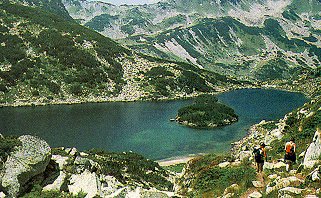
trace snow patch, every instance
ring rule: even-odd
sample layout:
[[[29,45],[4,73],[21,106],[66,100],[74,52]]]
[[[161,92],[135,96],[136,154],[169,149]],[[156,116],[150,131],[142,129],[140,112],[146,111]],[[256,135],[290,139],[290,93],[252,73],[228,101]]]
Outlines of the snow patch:
[[[192,62],[194,64],[199,66],[197,62],[197,59],[193,57],[180,45],[179,44],[173,37],[171,40],[172,41],[166,41],[165,44],[166,48],[173,53],[178,56],[186,60],[188,60]]]
[[[267,0],[265,4],[255,3],[251,5],[248,11],[243,10],[241,7],[235,7],[228,12],[228,15],[239,19],[245,24],[250,26],[251,25],[261,25],[266,17],[271,16],[277,16],[281,17],[281,15],[284,10],[287,6],[291,4],[291,0]]]
[[[231,34],[229,34],[233,42],[239,47],[241,47],[241,46],[243,43],[243,41],[239,38],[231,27],[230,26],[229,33]]]

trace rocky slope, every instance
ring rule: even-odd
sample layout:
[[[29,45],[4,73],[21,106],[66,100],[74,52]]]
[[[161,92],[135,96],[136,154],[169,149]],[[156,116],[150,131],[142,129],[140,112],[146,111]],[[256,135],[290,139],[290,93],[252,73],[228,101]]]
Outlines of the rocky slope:
[[[92,28],[112,38],[122,38],[139,34],[154,34],[158,32],[177,27],[186,27],[191,25],[197,23],[199,19],[206,18],[217,18],[225,16],[230,16],[242,19],[242,22],[253,25],[261,24],[267,16],[281,16],[282,12],[293,2],[290,0],[275,0],[271,1],[249,0],[231,0],[217,1],[207,0],[203,1],[197,0],[192,0],[188,1],[182,0],[164,0],[154,4],[136,5],[126,5],[116,6],[111,4],[98,1],[74,0],[62,0],[63,3],[71,16],[85,26]],[[303,9],[314,4],[314,2],[310,2]]]
[[[77,151],[75,148],[61,148],[51,149],[47,143],[40,139],[32,136],[22,136],[18,138],[22,144],[15,146],[11,152],[7,153],[8,157],[1,162],[0,171],[0,181],[1,197],[35,197],[138,197],[147,197],[151,196],[162,197],[166,197],[174,195],[172,179],[173,175],[165,170],[156,163],[134,153],[110,153],[97,150],[93,150],[86,153]],[[7,142],[5,137],[1,137],[2,144]],[[0,147],[3,148],[3,144]]]
[[[168,98],[173,98],[205,92],[217,91],[240,83],[230,78],[211,72],[203,70],[190,64],[165,61],[135,53],[121,46],[112,40],[84,27],[37,7],[24,6],[19,3],[0,2],[1,25],[0,48],[2,52],[0,59],[0,99],[1,105],[7,105],[59,103],[92,102],[118,100],[159,99]]]
[[[65,0],[63,2],[71,16],[75,19],[80,19],[84,25],[113,38],[122,38],[119,42],[137,51],[163,58],[188,62],[210,70],[215,71],[241,79],[267,81],[273,83],[274,80],[285,79],[289,81],[297,80],[300,73],[305,70],[314,70],[320,65],[320,15],[321,3],[315,0],[304,3],[298,0],[230,1],[185,1],[181,0],[169,1],[163,1],[156,4],[137,6],[116,6],[99,2],[92,2],[72,0]]]
[[[38,138],[30,136],[22,136],[17,139],[21,142],[9,150],[6,145],[11,145],[11,139],[1,136],[0,151],[6,147],[7,153],[1,152],[0,181],[1,197],[14,197],[18,196],[27,197],[171,197],[303,197],[319,197],[321,193],[321,101],[319,97],[315,99],[287,115],[278,121],[270,122],[263,121],[251,127],[247,136],[234,144],[231,154],[219,156],[211,154],[200,157],[196,157],[183,166],[182,172],[175,172],[181,165],[166,170],[158,164],[134,153],[111,153],[99,150],[93,150],[85,152],[80,152],[75,148],[57,148],[51,149],[48,144]],[[288,173],[285,169],[286,165],[283,161],[284,144],[290,136],[296,138],[298,161]],[[264,165],[264,172],[257,175],[251,149],[263,140],[267,145],[269,159]],[[18,165],[12,167],[13,163]]]
[[[191,196],[220,197],[320,197],[321,193],[321,174],[320,170],[321,164],[321,152],[320,148],[321,144],[320,134],[321,130],[321,101],[319,96],[304,105],[278,121],[264,121],[251,127],[247,136],[234,144],[231,154],[224,156],[218,156],[210,155],[203,157],[196,158],[188,162],[182,176],[179,180],[178,191],[184,195]],[[267,146],[268,161],[264,163],[264,172],[260,174],[255,174],[255,166],[252,153],[254,147],[260,144],[260,142],[264,142]],[[289,172],[286,171],[286,165],[283,161],[284,151],[284,145],[291,137],[295,138],[297,147],[297,162]]]

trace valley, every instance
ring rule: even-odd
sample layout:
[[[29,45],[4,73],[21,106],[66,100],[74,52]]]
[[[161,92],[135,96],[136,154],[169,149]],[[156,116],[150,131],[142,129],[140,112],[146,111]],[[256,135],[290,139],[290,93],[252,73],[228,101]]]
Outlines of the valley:
[[[321,0],[164,0],[153,4],[117,6],[99,1],[79,0],[2,0],[0,7],[0,197],[87,197],[321,197],[321,191],[321,97]],[[185,125],[197,126],[193,129],[168,120],[174,118],[181,107],[190,104],[191,100],[206,94],[215,95],[222,104],[217,104],[214,98],[205,108],[199,103],[183,109]],[[283,160],[284,144],[291,138],[295,138],[297,146],[297,160],[292,169],[286,170],[287,162]],[[252,150],[263,141],[266,145],[268,155],[262,173],[256,173]],[[219,116],[229,124],[237,119],[236,123],[223,127],[212,123]],[[172,165],[163,158],[187,157],[186,160],[174,160],[183,163]],[[222,109],[229,114],[218,114],[216,109]],[[197,127],[215,126],[206,130]]]

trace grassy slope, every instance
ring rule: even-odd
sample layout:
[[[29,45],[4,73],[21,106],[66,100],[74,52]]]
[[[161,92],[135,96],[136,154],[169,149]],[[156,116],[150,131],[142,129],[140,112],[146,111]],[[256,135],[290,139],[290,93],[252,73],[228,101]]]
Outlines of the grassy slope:
[[[131,91],[137,95],[132,99],[139,99],[139,97],[155,99],[165,97],[173,98],[178,94],[191,94],[195,92],[206,92],[215,91],[215,87],[240,83],[218,74],[202,70],[190,64],[167,61],[143,55],[134,54],[129,50],[122,47],[114,41],[99,34],[72,21],[67,21],[54,14],[46,12],[39,8],[32,8],[16,4],[2,3],[0,7],[1,23],[0,30],[1,36],[0,47],[3,52],[0,56],[1,69],[0,74],[0,103],[14,103],[21,99],[29,101],[38,101],[45,103],[55,100],[62,101],[79,99],[81,101],[92,101],[96,98],[112,98],[124,94],[130,97]],[[155,73],[160,68],[170,71],[167,76]],[[121,92],[126,85],[126,93]]]
[[[126,54],[130,54],[130,52],[111,40],[93,31],[83,27],[71,21],[67,21],[53,14],[45,12],[40,9],[22,6],[17,4],[0,3],[1,27],[1,51],[3,52],[0,57],[1,66],[0,77],[0,89],[5,93],[1,95],[2,101],[9,101],[18,95],[33,96],[45,95],[53,97],[62,97],[66,94],[79,95],[101,89],[105,90],[110,89],[110,94],[115,93],[120,90],[112,89],[111,82],[122,84],[122,68],[120,63],[115,59],[119,56]]]

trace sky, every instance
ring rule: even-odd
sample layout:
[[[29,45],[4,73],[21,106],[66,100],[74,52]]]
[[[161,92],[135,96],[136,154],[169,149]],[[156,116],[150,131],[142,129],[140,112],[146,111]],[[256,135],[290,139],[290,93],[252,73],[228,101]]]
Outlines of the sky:
[[[132,5],[147,4],[155,3],[161,0],[98,0],[101,1],[109,3],[116,5],[120,5],[125,4]]]

